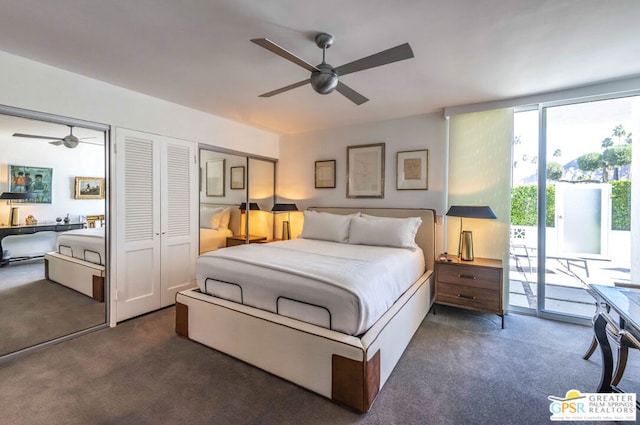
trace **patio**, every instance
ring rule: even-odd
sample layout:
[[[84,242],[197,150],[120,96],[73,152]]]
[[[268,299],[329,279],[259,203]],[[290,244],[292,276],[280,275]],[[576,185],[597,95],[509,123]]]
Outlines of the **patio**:
[[[630,283],[630,263],[610,260],[600,260],[578,257],[573,258],[561,257],[548,257],[545,272],[546,283],[545,294],[546,309],[555,312],[568,313],[590,318],[594,315],[595,311],[594,299],[586,290],[588,283],[612,286],[616,283]],[[513,306],[536,309],[538,300],[537,273],[537,258],[534,250],[529,250],[528,262],[526,255],[520,254],[517,249],[512,249],[509,267],[509,305]]]

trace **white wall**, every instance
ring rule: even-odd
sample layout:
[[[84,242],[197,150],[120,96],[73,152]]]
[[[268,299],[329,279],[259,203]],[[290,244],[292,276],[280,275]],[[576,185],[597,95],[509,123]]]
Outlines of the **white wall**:
[[[293,135],[285,135],[281,137],[276,192],[279,200],[292,200],[302,209],[311,206],[411,207],[435,208],[440,215],[445,208],[444,195],[444,184],[445,174],[444,161],[446,122],[441,112],[425,115],[420,115],[323,131]],[[347,164],[347,146],[385,142],[385,179],[384,198],[346,198]],[[429,149],[429,190],[396,190],[396,153],[399,151]],[[315,161],[336,159],[336,189],[315,189],[314,174]]]
[[[445,158],[446,122],[441,112],[426,114],[335,129],[294,135],[281,136],[280,155],[277,169],[276,190],[279,202],[295,202],[299,209],[303,210],[310,206],[396,207],[417,208],[434,208],[439,216],[445,212]],[[356,198],[346,198],[347,161],[347,146],[385,142],[385,177],[384,198],[380,199]],[[398,151],[417,150],[429,149],[428,190],[396,190],[396,155]],[[336,189],[315,189],[315,161],[336,159]],[[292,237],[301,231],[301,219],[294,219],[292,214]]]
[[[0,67],[2,74],[0,81],[0,104],[102,123],[187,140],[194,141],[268,157],[278,158],[278,135],[129,90],[0,51]]]

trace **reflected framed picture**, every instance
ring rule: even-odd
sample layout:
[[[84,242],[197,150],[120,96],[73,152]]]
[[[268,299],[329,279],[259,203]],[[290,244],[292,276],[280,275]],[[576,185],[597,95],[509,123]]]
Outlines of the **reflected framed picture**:
[[[24,200],[25,203],[52,203],[52,168],[38,167],[15,165],[9,165],[9,179],[11,192],[30,192],[36,195],[32,198]]]
[[[353,146],[347,147],[347,198],[384,198],[385,147],[384,143]]]
[[[230,189],[245,189],[245,166],[234,166],[230,168]]]
[[[220,158],[206,161],[206,196],[211,197],[225,197],[225,159]]]
[[[105,195],[105,179],[98,177],[75,177],[75,199],[104,199]]]
[[[397,152],[397,171],[396,182],[397,190],[428,190],[428,150],[416,150],[412,151],[403,151]]]
[[[315,188],[335,188],[336,186],[335,180],[336,180],[336,160],[322,160],[320,161],[315,161]]]

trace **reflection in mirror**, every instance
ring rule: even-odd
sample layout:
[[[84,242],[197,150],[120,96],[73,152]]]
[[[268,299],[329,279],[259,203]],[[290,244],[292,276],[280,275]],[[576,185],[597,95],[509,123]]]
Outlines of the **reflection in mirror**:
[[[78,124],[73,127],[67,125],[0,114],[0,199],[0,250],[2,257],[0,264],[0,357],[15,352],[101,325],[106,324],[107,310],[105,279],[106,246],[104,233],[106,221],[105,148],[107,137],[106,126],[95,125],[105,130],[84,128],[73,120],[48,117],[57,121]],[[92,218],[93,229],[88,229],[88,218]],[[88,231],[92,233],[90,237],[81,234]]]
[[[239,153],[222,152],[200,147],[200,254],[221,248],[251,242],[261,242],[273,239],[273,216],[271,212],[273,206],[275,190],[275,161],[250,157]]]
[[[254,202],[259,206],[260,210],[251,213],[249,221],[250,234],[256,236],[263,237],[267,240],[273,239],[273,214],[271,213],[274,204],[275,182],[275,162],[268,160],[249,158],[249,196],[250,202]]]
[[[229,241],[244,234],[243,220],[240,205],[246,201],[246,177],[247,157],[204,149],[200,149],[200,254],[228,246]]]

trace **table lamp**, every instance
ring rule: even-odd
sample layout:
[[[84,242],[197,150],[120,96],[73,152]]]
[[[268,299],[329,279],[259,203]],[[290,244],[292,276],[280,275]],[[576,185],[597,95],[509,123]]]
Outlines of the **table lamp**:
[[[468,261],[473,261],[474,259],[472,231],[463,231],[462,220],[464,218],[497,219],[497,218],[489,206],[451,206],[446,215],[454,217],[460,217],[460,235],[458,251],[458,255],[461,260]]]
[[[244,225],[241,220],[241,226],[240,233],[241,231],[241,236],[245,235],[245,231],[246,229],[246,234],[249,234],[248,229],[248,220],[244,220]],[[253,211],[260,210],[260,209],[259,205],[255,202],[250,202],[249,205],[249,211]],[[247,209],[247,204],[246,202],[242,202],[239,207],[241,214],[242,214],[246,213]]]
[[[17,202],[19,203],[29,199],[36,197],[36,193],[26,192],[4,192],[0,195],[0,199],[7,200],[10,207],[9,224],[12,226],[16,226],[20,225],[19,211],[19,207],[12,205]]]
[[[275,203],[271,211],[276,213],[283,212],[288,212],[287,220],[282,222],[282,235],[281,240],[290,240],[290,211],[298,211],[297,206],[292,203]]]

